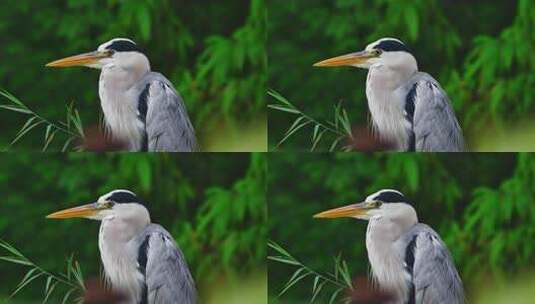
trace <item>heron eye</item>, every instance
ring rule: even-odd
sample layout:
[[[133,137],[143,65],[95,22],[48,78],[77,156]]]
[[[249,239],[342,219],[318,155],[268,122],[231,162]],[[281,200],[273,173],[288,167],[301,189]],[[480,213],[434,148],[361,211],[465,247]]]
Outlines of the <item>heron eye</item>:
[[[376,201],[375,203],[375,207],[378,208],[382,205],[382,202],[380,201]]]
[[[380,49],[375,49],[374,54],[377,56],[379,56],[384,52]]]
[[[111,201],[107,201],[103,203],[102,206],[104,208],[112,208],[115,204],[115,202]]]

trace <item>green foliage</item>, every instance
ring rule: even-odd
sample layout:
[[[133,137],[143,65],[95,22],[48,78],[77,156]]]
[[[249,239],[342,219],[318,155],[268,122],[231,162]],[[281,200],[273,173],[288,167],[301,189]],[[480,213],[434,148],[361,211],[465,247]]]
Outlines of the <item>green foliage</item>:
[[[0,57],[5,61],[0,68],[0,88],[10,92],[41,116],[53,121],[58,121],[64,116],[63,103],[74,104],[87,128],[98,123],[100,110],[97,86],[99,72],[82,68],[56,70],[45,68],[45,63],[70,55],[93,50],[101,43],[115,37],[128,37],[137,42],[149,59],[153,70],[160,72],[169,78],[184,99],[191,119],[203,146],[209,146],[213,137],[229,136],[235,133],[240,134],[244,128],[230,128],[249,124],[265,114],[265,102],[266,55],[264,45],[266,35],[265,0],[231,0],[222,5],[220,1],[179,1],[167,0],[121,1],[117,0],[101,1],[42,0],[37,4],[32,0],[10,1],[0,12]],[[0,147],[8,145],[17,132],[13,125],[23,125],[27,117],[2,111],[0,115],[5,133],[0,140]],[[42,133],[30,131],[19,145],[25,148],[41,148]],[[256,133],[254,137],[261,137],[265,142],[265,133]]]
[[[185,230],[189,233],[183,234],[185,243],[187,239],[187,235],[194,234],[196,241],[193,245],[183,249],[190,253],[193,258],[192,262],[197,265],[199,274],[214,274],[214,265],[219,265],[221,272],[234,273],[233,268],[239,265],[243,269],[252,269],[258,261],[265,259],[266,254],[265,247],[265,237],[267,233],[267,226],[253,223],[267,223],[266,209],[265,188],[266,162],[265,157],[258,154],[252,156],[249,167],[243,178],[236,181],[231,187],[211,187],[205,191],[205,202],[196,214],[194,226],[190,223],[185,224]],[[205,256],[196,255],[197,252],[210,253]]]
[[[52,221],[45,219],[45,215],[58,210],[94,200],[100,195],[114,189],[130,189],[147,202],[152,221],[162,225],[173,235],[184,254],[199,288],[201,295],[208,294],[214,284],[231,285],[232,279],[241,284],[242,279],[259,271],[265,266],[266,248],[266,215],[265,192],[266,164],[265,156],[261,154],[146,154],[131,153],[127,154],[113,153],[100,155],[88,153],[54,154],[6,153],[0,162],[0,192],[7,193],[0,207],[0,234],[4,240],[32,258],[42,269],[56,270],[63,268],[65,257],[72,253],[83,267],[85,279],[100,277],[100,262],[97,241],[99,223],[95,221],[77,220]],[[25,276],[22,266],[0,261],[0,272],[7,275],[0,277],[0,295],[9,294],[16,288],[16,278]],[[16,299],[44,299],[41,288],[26,288]],[[51,302],[60,303],[59,290]]]
[[[397,37],[407,44],[418,61],[419,68],[435,77],[446,90],[452,102],[470,148],[476,150],[533,150],[531,135],[526,129],[531,130],[530,113],[535,110],[534,95],[535,90],[534,61],[531,53],[535,39],[535,4],[531,0],[471,2],[453,6],[449,1],[431,0],[405,1],[376,0],[372,1],[344,0],[322,1],[288,0],[282,6],[280,1],[270,1],[270,6],[268,55],[270,59],[268,86],[281,94],[304,114],[325,121],[330,115],[332,105],[343,102],[351,121],[351,129],[359,129],[368,123],[368,114],[365,93],[366,70],[351,68],[316,69],[312,64],[326,58],[363,49],[369,43],[381,37]],[[270,149],[274,149],[294,120],[279,111],[269,111]],[[280,148],[301,150],[309,145],[309,136],[294,136]],[[500,137],[503,144],[499,146],[494,140],[496,134],[505,134]],[[519,138],[513,144],[511,134]],[[327,150],[330,146],[326,145],[320,150]],[[528,126],[517,125],[525,121]]]
[[[0,247],[10,254],[7,256],[0,256],[0,260],[11,263],[25,266],[29,269],[14,291],[11,293],[10,298],[14,297],[17,294],[24,288],[30,286],[32,282],[38,279],[42,280],[45,284],[44,293],[43,304],[48,302],[58,285],[65,288],[66,290],[62,297],[61,304],[70,303],[72,295],[79,295],[73,303],[83,303],[83,293],[85,290],[83,275],[80,266],[77,261],[74,261],[72,255],[67,261],[67,269],[66,273],[58,274],[51,273],[45,270],[31,261],[18,250],[3,240],[0,240]]]
[[[37,127],[44,127],[44,139],[42,149],[43,152],[47,150],[53,142],[56,137],[60,136],[65,138],[62,145],[61,152],[66,152],[74,141],[82,142],[84,138],[84,133],[82,123],[78,111],[72,107],[74,105],[67,106],[66,122],[55,123],[50,121],[36,113],[29,108],[21,101],[14,96],[5,91],[0,90],[0,96],[4,97],[8,100],[9,104],[0,104],[0,108],[15,112],[23,113],[29,116],[29,117],[9,145],[11,147],[20,140],[33,129]],[[80,147],[75,147],[76,150],[80,150]]]
[[[329,304],[334,303],[338,298],[341,292],[347,289],[352,290],[353,286],[351,280],[350,273],[346,262],[341,259],[340,255],[334,258],[334,270],[332,273],[322,274],[305,265],[292,256],[291,254],[275,242],[268,242],[268,246],[275,251],[277,255],[273,256],[268,256],[269,260],[296,267],[297,268],[278,295],[280,297],[293,286],[299,282],[309,277],[313,278],[312,293],[310,303],[314,303],[320,294],[324,289],[325,285],[331,285],[335,290],[329,295]],[[349,299],[344,299],[343,303],[350,303]]]
[[[333,137],[332,141],[330,142],[328,151],[332,152],[337,149],[342,140],[347,139],[353,139],[353,135],[351,129],[349,119],[346,110],[344,110],[339,103],[334,109],[334,120],[323,123],[305,114],[277,92],[273,91],[269,91],[268,94],[274,98],[279,104],[271,104],[267,106],[272,109],[297,115],[298,116],[285,133],[283,138],[277,143],[277,148],[281,146],[284,142],[296,134],[297,131],[304,127],[309,126],[313,127],[310,151],[313,151],[318,148],[324,137]],[[344,146],[340,148],[347,151],[352,148],[348,146]]]
[[[472,203],[466,207],[461,224],[453,223],[450,229],[448,244],[456,244],[450,248],[454,255],[461,258],[460,262],[465,265],[464,272],[474,279],[483,280],[487,272],[499,279],[506,279],[517,270],[522,269],[533,261],[535,253],[535,244],[524,241],[535,239],[535,211],[533,205],[535,178],[535,159],[529,154],[519,154],[516,167],[511,177],[504,179],[496,188],[484,187],[478,187],[473,192]]]
[[[477,300],[476,296],[484,293],[488,284],[504,284],[518,278],[520,274],[532,275],[535,258],[535,243],[528,241],[535,237],[535,208],[533,204],[535,195],[535,156],[531,154],[472,154],[468,153],[446,154],[421,154],[411,153],[397,154],[377,153],[369,155],[360,153],[316,154],[277,153],[269,156],[268,196],[269,200],[269,238],[275,241],[302,265],[321,273],[332,268],[331,257],[342,254],[349,267],[351,279],[367,276],[369,267],[365,245],[366,222],[353,219],[319,220],[311,218],[314,214],[327,209],[361,201],[369,194],[384,188],[400,189],[414,204],[420,221],[429,225],[438,232],[449,248],[462,278],[469,300]],[[274,300],[293,275],[298,266],[287,263],[269,263],[269,294]],[[283,294],[281,303],[301,303],[310,298],[310,284],[295,284]]]

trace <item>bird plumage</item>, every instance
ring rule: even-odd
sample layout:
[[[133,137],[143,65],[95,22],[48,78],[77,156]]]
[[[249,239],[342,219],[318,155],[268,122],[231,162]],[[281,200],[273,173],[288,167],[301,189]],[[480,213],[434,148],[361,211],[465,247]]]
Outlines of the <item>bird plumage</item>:
[[[170,234],[159,225],[151,224],[138,236],[134,242],[142,241],[146,243],[146,252],[140,251],[141,257],[144,253],[146,257],[145,271],[146,277],[145,285],[147,292],[147,303],[176,303],[191,304],[196,303],[196,298],[195,285],[192,278],[183,255]]]
[[[400,60],[398,64],[391,66],[379,64],[372,65],[369,70],[366,85],[366,93],[372,118],[372,126],[378,136],[387,142],[394,144],[396,150],[405,151],[451,152],[464,151],[464,142],[461,129],[447,95],[434,78],[426,73],[417,71],[416,65],[410,69],[411,60],[405,62]]]
[[[399,151],[432,151],[455,152],[464,150],[464,142],[461,130],[450,102],[446,94],[437,81],[427,74],[418,71],[417,61],[408,48],[400,40],[392,38],[382,38],[366,46],[364,51],[339,56],[316,63],[315,66],[327,67],[332,66],[350,66],[368,69],[366,84],[366,94],[372,122],[372,130],[377,137]]]
[[[128,44],[124,44],[124,40],[118,39],[104,44],[98,49],[116,48],[128,52],[127,56],[120,57],[113,63],[105,65],[102,69],[99,84],[99,93],[106,123],[111,137],[120,142],[127,142],[129,151],[157,151],[192,152],[197,150],[195,133],[186,110],[183,100],[168,79],[161,74],[151,71],[148,59],[134,48],[128,50]],[[113,56],[121,56],[119,53]]]
[[[368,196],[364,202],[328,210],[315,215],[318,218],[327,218],[350,217],[369,221],[366,234],[366,247],[371,268],[372,280],[379,289],[392,296],[394,304],[425,304],[429,303],[448,304],[464,304],[464,294],[461,280],[448,250],[438,234],[430,227],[419,222],[416,212],[409,201],[398,191],[390,189],[384,189]]]
[[[451,256],[446,246],[437,233],[430,227],[419,222],[403,235],[394,245],[399,247],[406,248],[404,259],[404,264],[405,270],[409,277],[409,288],[413,288],[413,292],[409,292],[409,297],[407,303],[426,303],[449,304],[457,304],[464,303],[464,295],[463,288],[460,277],[456,269]]]
[[[127,297],[127,304],[166,304],[170,303],[195,304],[197,300],[195,284],[183,255],[180,249],[169,232],[159,225],[151,223],[150,215],[144,203],[133,192],[126,190],[114,190],[100,197],[96,202],[56,212],[47,216],[49,218],[63,219],[77,217],[87,218],[101,221],[98,243],[106,280],[114,291]]]
[[[119,145],[123,145],[128,151],[157,151],[180,152],[192,152],[197,150],[197,146],[195,134],[182,99],[169,80],[159,73],[152,72],[149,60],[132,40],[123,38],[116,38],[100,45],[96,51],[68,57],[50,63],[46,66],[55,67],[84,66],[102,70],[99,81],[99,94],[101,105],[104,115],[106,135]]]
[[[145,75],[137,84],[135,88],[136,92],[140,92],[138,103],[138,117],[144,122],[145,130],[146,150],[151,151],[165,151],[188,152],[197,151],[197,144],[194,130],[189,119],[184,103],[178,92],[174,89],[172,85],[161,73],[151,72]]]
[[[431,227],[418,222],[415,210],[405,203],[397,208],[393,208],[392,211],[371,217],[368,224],[366,238],[366,246],[372,271],[372,277],[380,289],[393,294],[397,300],[396,303],[418,303],[459,304],[464,303],[463,289],[462,284],[448,249],[439,236]]]

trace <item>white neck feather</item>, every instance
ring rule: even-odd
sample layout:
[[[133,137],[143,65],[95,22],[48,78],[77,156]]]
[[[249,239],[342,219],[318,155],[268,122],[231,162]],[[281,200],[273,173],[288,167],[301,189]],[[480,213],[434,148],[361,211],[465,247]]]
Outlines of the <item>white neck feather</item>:
[[[406,75],[398,70],[381,64],[373,65],[369,70],[366,85],[366,93],[369,107],[373,122],[372,129],[380,138],[388,143],[394,144],[397,150],[406,150],[409,142],[409,131],[411,127],[409,122],[405,118],[405,95],[398,89],[412,73]]]
[[[405,272],[403,265],[403,257],[399,255],[393,246],[394,240],[400,236],[391,233],[391,229],[385,228],[385,224],[388,225],[382,218],[372,218],[368,225],[368,232],[366,236],[366,245],[372,272],[372,278],[375,284],[378,285],[379,289],[392,294],[395,298],[397,303],[403,303],[407,296],[407,284]]]
[[[99,236],[99,247],[107,281],[109,282],[113,289],[130,297],[128,303],[138,303],[141,296],[141,283],[144,279],[142,275],[137,268],[137,248],[134,248],[130,242],[140,229],[133,230],[131,224],[113,216],[103,220],[101,224]]]
[[[139,92],[130,90],[149,70],[148,65],[146,68],[128,69],[111,63],[103,68],[100,76],[99,85],[99,93],[106,124],[106,129],[113,140],[128,144],[129,150],[136,151],[140,149],[143,135],[143,124],[137,119],[138,113],[138,104]]]

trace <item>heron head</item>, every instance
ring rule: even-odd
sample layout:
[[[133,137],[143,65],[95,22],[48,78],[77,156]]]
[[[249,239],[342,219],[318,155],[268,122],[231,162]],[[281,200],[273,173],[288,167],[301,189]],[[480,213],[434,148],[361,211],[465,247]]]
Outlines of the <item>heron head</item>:
[[[142,201],[131,191],[119,189],[121,190],[114,190],[99,197],[97,201],[92,203],[86,204],[72,208],[66,209],[47,215],[47,218],[54,219],[81,218],[85,218],[97,220],[102,220],[115,218],[119,218],[125,220],[138,220],[142,222],[150,223],[150,216]]]
[[[46,64],[47,67],[62,67],[83,66],[92,68],[101,69],[107,66],[115,66],[127,69],[133,69],[137,68],[150,69],[149,62],[147,58],[132,40],[124,38],[116,38],[102,44],[94,51],[64,58]]]
[[[363,51],[347,54],[331,58],[315,63],[314,66],[319,67],[327,67],[350,66],[368,69],[375,65],[384,65],[394,67],[405,67],[412,70],[417,70],[417,64],[416,60],[402,41],[394,38],[382,38],[368,45]]]
[[[401,218],[408,219],[412,222],[417,222],[416,213],[409,200],[408,201],[400,191],[389,189],[384,189],[370,195],[362,202],[328,210],[314,215],[315,218],[329,218],[350,217],[365,220],[369,220],[375,217],[383,217],[395,220],[397,218]]]

